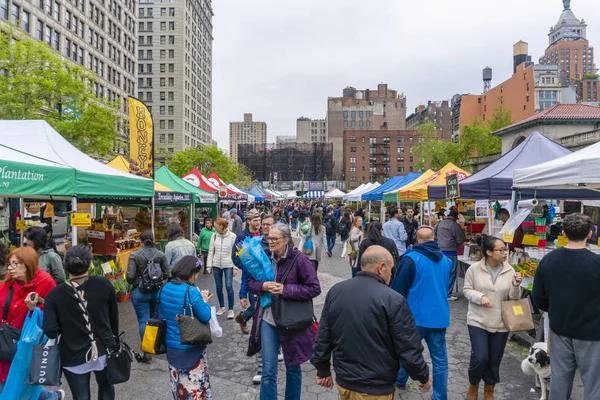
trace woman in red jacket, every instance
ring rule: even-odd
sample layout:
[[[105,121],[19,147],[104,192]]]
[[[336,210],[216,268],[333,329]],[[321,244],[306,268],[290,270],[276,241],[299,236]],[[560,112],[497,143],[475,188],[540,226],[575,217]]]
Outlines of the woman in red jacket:
[[[18,329],[22,329],[28,312],[38,307],[43,310],[44,300],[48,294],[56,285],[55,281],[50,274],[38,268],[38,255],[32,247],[21,247],[11,252],[7,258],[6,268],[7,272],[5,280],[0,285],[0,309],[11,296],[6,323]],[[11,362],[5,361],[0,361],[0,393],[6,381]],[[54,399],[63,400],[65,391],[52,392],[44,389],[39,399]]]

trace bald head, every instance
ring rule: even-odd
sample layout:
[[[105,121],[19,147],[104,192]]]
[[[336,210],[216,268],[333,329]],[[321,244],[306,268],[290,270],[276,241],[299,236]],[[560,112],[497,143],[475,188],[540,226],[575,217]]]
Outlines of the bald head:
[[[435,238],[434,232],[433,228],[432,228],[428,226],[423,226],[425,227],[420,227],[416,232],[416,237],[417,243],[423,243],[429,241],[433,241]]]
[[[387,285],[391,278],[391,272],[394,265],[394,261],[390,252],[381,246],[375,245],[367,248],[367,249],[363,254],[361,258],[361,268],[366,271],[374,273],[382,277]]]

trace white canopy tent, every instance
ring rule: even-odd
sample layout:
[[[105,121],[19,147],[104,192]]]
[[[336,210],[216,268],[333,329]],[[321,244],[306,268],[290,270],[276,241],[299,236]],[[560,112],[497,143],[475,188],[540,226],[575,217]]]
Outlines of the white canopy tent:
[[[346,197],[354,194],[358,192],[364,188],[367,184],[361,184],[361,185],[347,193],[344,197],[344,200],[346,200]]]
[[[362,194],[372,190],[380,186],[381,186],[381,184],[377,182],[373,183],[369,183],[365,184],[362,188],[360,187],[356,189],[352,192],[344,196],[344,200],[351,201],[361,201],[362,197]]]
[[[246,194],[248,197],[248,203],[252,203],[255,202],[255,196],[252,195],[244,192],[239,189],[234,185],[232,184],[228,184],[227,187],[231,190],[237,193],[244,194]]]
[[[325,198],[332,199],[338,198],[342,198],[347,194],[342,191],[336,188],[325,194]]]
[[[296,194],[296,191],[281,191],[281,193],[285,195],[286,199],[294,199],[298,197]]]

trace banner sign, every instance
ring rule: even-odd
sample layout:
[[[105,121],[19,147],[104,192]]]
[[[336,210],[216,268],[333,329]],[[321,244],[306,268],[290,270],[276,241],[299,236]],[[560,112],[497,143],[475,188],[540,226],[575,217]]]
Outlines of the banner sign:
[[[155,192],[155,204],[167,204],[188,203],[192,203],[192,197],[191,193],[167,192]]]
[[[458,173],[454,173],[446,176],[446,199],[455,199],[460,197],[459,181],[459,177]]]
[[[130,128],[130,164],[129,169],[132,174],[153,179],[154,174],[153,129],[153,123],[151,114],[145,104],[133,97],[128,97]]]

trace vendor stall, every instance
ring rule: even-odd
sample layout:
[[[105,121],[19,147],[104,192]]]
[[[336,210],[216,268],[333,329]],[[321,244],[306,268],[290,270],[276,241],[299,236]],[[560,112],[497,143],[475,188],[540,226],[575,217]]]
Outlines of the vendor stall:
[[[316,199],[323,198],[324,196],[324,192],[322,191],[309,191],[304,194],[304,195],[300,196],[305,199]]]
[[[344,200],[347,201],[354,201],[358,202],[362,200],[362,194],[381,186],[381,184],[377,182],[373,183],[368,183],[360,186],[344,196]]]
[[[330,199],[341,199],[344,197],[346,193],[336,188],[334,188],[325,194],[325,198]]]

